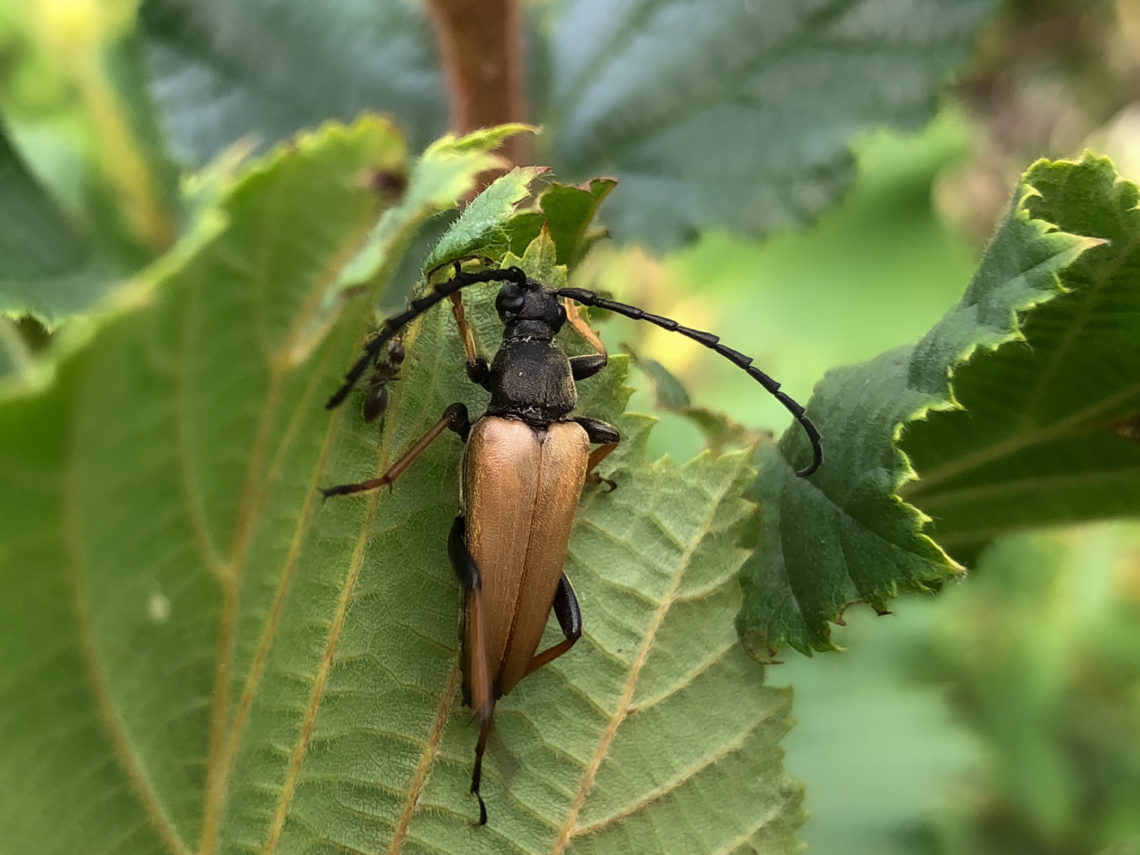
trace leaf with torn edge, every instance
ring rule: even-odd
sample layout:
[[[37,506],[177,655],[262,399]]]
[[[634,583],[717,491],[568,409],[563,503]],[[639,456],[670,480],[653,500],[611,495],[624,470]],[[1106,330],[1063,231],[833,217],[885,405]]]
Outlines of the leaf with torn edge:
[[[954,470],[954,459],[972,460],[975,431],[1006,437],[1000,442],[1031,445],[1034,428],[1013,405],[1030,389],[1041,389],[1058,370],[1058,350],[1047,341],[1064,342],[1088,329],[1086,315],[1103,291],[1094,284],[1078,296],[1059,293],[1089,281],[1089,265],[1101,262],[1108,271],[1134,253],[1134,237],[1107,248],[1105,239],[1136,219],[1126,212],[1135,186],[1117,183],[1108,162],[1088,158],[1080,165],[1037,165],[1026,174],[1012,206],[963,297],[918,344],[890,351],[865,364],[830,371],[820,383],[807,409],[823,435],[826,462],[811,479],[796,479],[790,466],[807,458],[806,442],[795,427],[785,434],[778,448],[761,448],[754,495],[763,505],[758,551],[745,569],[746,604],[737,622],[744,637],[760,651],[786,641],[801,650],[829,648],[827,625],[850,603],[861,601],[882,612],[899,589],[922,590],[960,569],[940,545],[943,525],[927,528],[922,499],[939,493],[926,491],[923,471]],[[1116,362],[1136,355],[1117,354],[1110,339],[1102,348],[1064,348],[1065,357],[1078,359],[1066,372],[1082,372],[1087,380],[1072,378],[1062,393],[1075,401],[1079,384],[1100,394],[1126,372]],[[1124,379],[1104,416],[1101,429],[1107,436],[1135,403],[1135,391]],[[987,392],[1011,419],[998,430],[984,406],[972,411],[974,376],[992,384]],[[1103,304],[1103,316],[1121,331],[1135,326],[1128,304],[1114,298]],[[989,526],[1026,525],[1023,509],[995,504],[989,509]],[[1041,328],[1049,329],[1042,360],[1027,359],[1026,337]],[[906,425],[904,450],[915,454],[920,480],[897,442]],[[1115,230],[1089,233],[1089,218],[1103,220]],[[959,379],[963,377],[962,413],[942,412],[955,406]],[[1112,436],[1105,440],[1124,454],[1127,440]],[[1135,277],[1120,265],[1121,275],[1135,290]],[[1094,464],[1091,453],[1070,462]],[[1105,499],[1102,512],[1117,500]],[[984,477],[1001,476],[999,467]],[[1079,409],[1056,418],[1070,419]]]

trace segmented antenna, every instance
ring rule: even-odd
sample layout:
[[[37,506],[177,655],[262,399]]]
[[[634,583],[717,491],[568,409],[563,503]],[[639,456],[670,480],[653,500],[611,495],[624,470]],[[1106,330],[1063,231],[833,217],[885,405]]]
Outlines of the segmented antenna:
[[[552,292],[557,296],[570,298],[582,304],[607,310],[635,320],[646,321],[669,331],[679,333],[723,356],[758,382],[789,411],[807,434],[813,451],[812,464],[796,472],[799,477],[807,477],[816,471],[823,462],[823,454],[819,431],[806,415],[803,407],[780,389],[781,385],[766,373],[752,365],[753,358],[722,344],[715,334],[687,327],[674,320],[648,312],[638,307],[606,299],[586,289],[567,287]],[[325,404],[328,410],[341,404],[384,346],[407,324],[446,298],[471,285],[483,283],[510,281],[522,286],[530,280],[520,268],[489,268],[476,272],[463,272],[456,262],[454,277],[436,285],[425,296],[411,300],[406,310],[385,320],[365,346],[363,353],[346,374],[344,382]]]
[[[355,362],[345,375],[344,382],[325,404],[326,409],[333,409],[342,403],[380,351],[384,344],[393,338],[401,328],[449,296],[471,285],[499,281],[510,281],[523,286],[527,281],[526,273],[516,267],[499,269],[493,268],[475,272],[464,272],[456,266],[456,272],[452,278],[435,285],[432,291],[422,297],[411,300],[406,310],[385,320],[364,347],[362,356]]]
[[[799,477],[807,477],[817,470],[824,458],[818,430],[806,415],[803,407],[780,389],[781,385],[764,372],[752,365],[753,358],[720,343],[719,336],[684,326],[672,319],[657,315],[631,305],[605,299],[588,290],[569,287],[554,291],[556,295],[570,298],[585,305],[604,309],[637,320],[646,321],[669,331],[679,333],[714,351],[742,369],[758,382],[790,412],[807,434],[813,450],[813,462],[807,467],[796,472]]]

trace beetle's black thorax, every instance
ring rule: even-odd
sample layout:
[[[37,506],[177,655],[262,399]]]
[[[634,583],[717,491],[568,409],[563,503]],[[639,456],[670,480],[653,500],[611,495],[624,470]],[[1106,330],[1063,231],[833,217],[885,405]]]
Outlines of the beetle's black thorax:
[[[536,426],[544,426],[563,419],[576,406],[576,393],[570,361],[553,341],[566,320],[566,313],[560,298],[542,288],[539,283],[526,279],[523,283],[505,282],[496,299],[496,307],[504,326],[503,341],[491,365],[486,387],[493,393],[487,414],[516,418]]]
[[[536,425],[546,425],[562,419],[573,410],[576,404],[576,392],[569,361],[565,354],[551,342],[529,337],[517,338],[505,338],[492,363],[489,387],[492,391],[492,398],[487,411],[491,415],[515,417]]]

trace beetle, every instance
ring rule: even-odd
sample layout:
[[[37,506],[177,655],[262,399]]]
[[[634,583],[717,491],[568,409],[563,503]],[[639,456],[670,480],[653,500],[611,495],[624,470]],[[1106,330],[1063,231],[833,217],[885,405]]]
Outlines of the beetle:
[[[720,343],[716,336],[580,288],[547,289],[516,266],[466,271],[456,262],[453,275],[382,323],[325,407],[332,409],[340,405],[371,364],[374,370],[364,409],[373,418],[382,411],[377,391],[393,378],[403,347],[380,359],[381,349],[411,321],[450,297],[466,352],[468,377],[491,392],[487,411],[472,422],[463,403],[449,404],[439,420],[378,478],[323,488],[324,497],[357,493],[392,484],[431,443],[449,429],[466,443],[460,486],[460,510],[448,537],[448,556],[464,590],[461,662],[464,698],[480,724],[470,791],[478,799],[481,826],[488,818],[480,787],[482,762],[496,701],[527,675],[569,651],[582,634],[582,618],[577,598],[562,568],[577,504],[585,483],[614,483],[596,476],[593,469],[619,444],[618,429],[598,419],[572,415],[577,398],[575,382],[598,373],[609,361],[605,348],[577,313],[574,303],[600,308],[682,334],[723,356],[755,379],[789,410],[808,435],[813,461],[796,474],[806,478],[823,462],[819,432],[800,406],[745,355]],[[502,341],[491,363],[479,356],[462,311],[461,290],[474,284],[501,282],[495,304],[504,328]],[[567,357],[554,340],[567,321],[592,344],[596,353]],[[551,609],[564,638],[542,652],[537,651]]]

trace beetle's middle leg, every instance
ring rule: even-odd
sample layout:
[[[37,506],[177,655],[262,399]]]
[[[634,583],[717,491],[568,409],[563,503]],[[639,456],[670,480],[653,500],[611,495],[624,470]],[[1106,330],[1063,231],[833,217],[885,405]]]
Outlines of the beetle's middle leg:
[[[611,425],[601,420],[584,417],[573,419],[584,428],[591,443],[596,443],[600,445],[589,454],[586,479],[588,483],[595,484],[603,483],[607,485],[608,491],[612,492],[617,486],[613,480],[599,476],[594,470],[599,464],[615,450],[621,439],[619,431]]]
[[[381,476],[356,483],[338,485],[320,489],[325,499],[335,495],[345,495],[372,490],[393,483],[414,461],[426,448],[446,430],[451,430],[466,441],[471,425],[466,406],[461,403],[454,403],[446,408],[441,418],[394,463]]]

